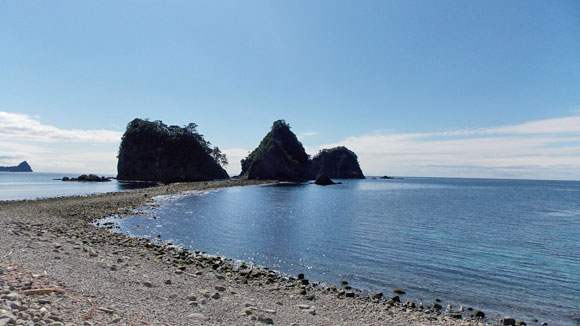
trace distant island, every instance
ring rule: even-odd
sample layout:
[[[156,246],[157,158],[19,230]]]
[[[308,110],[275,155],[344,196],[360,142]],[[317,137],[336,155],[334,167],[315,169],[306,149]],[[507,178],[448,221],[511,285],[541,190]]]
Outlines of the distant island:
[[[0,166],[0,172],[33,172],[33,171],[30,166],[25,160],[18,165],[16,166]]]

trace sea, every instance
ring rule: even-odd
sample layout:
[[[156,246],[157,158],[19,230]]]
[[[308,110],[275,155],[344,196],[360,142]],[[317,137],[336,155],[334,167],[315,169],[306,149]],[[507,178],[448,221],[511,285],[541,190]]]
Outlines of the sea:
[[[80,195],[86,195],[100,193],[123,191],[150,186],[152,185],[148,183],[126,183],[115,180],[108,182],[65,182],[61,181],[63,177],[78,177],[79,173],[50,173],[28,172],[0,172],[0,201],[11,200],[36,199],[41,198]],[[114,175],[103,174],[98,176],[114,177]]]
[[[341,180],[341,185],[319,186],[310,183],[238,187],[155,198],[158,203],[140,208],[139,214],[123,218],[113,216],[101,222],[113,221],[117,227],[114,231],[181,246],[215,255],[268,267],[291,277],[303,272],[308,279],[330,285],[347,280],[351,286],[365,293],[383,292],[387,296],[394,296],[393,289],[403,289],[402,301],[410,300],[430,306],[438,298],[444,307],[451,304],[453,310],[462,306],[484,311],[493,321],[508,315],[531,325],[577,325],[580,312],[580,181],[554,181],[430,178],[412,178],[380,179],[371,177],[363,180]]]

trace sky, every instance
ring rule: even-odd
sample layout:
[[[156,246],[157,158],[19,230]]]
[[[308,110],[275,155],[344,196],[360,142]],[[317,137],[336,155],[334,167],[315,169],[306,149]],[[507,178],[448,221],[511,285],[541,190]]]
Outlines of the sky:
[[[286,120],[312,156],[322,148],[343,145],[356,152],[365,175],[550,179],[580,180],[580,1],[565,1],[142,1],[131,1],[0,1],[0,165],[14,165],[26,159],[35,171],[44,172],[115,174],[118,146],[125,127],[133,118],[147,118],[175,125],[198,124],[199,133],[228,155],[230,176],[240,173],[240,159],[255,148],[277,118]]]

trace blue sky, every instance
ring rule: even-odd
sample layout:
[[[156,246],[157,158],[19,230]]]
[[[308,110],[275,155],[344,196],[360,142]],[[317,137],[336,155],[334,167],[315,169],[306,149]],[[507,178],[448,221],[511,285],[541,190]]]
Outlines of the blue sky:
[[[580,1],[251,1],[238,2],[228,1],[1,1],[0,6],[0,113],[0,165],[27,159],[38,171],[115,172],[118,139],[126,124],[135,117],[162,120],[170,124],[197,123],[205,137],[230,155],[230,174],[239,172],[239,159],[258,144],[274,120],[282,118],[289,122],[311,154],[326,146],[341,144],[353,147],[366,174],[440,176],[580,179],[580,127],[574,127],[580,112]],[[516,155],[514,149],[527,149]]]

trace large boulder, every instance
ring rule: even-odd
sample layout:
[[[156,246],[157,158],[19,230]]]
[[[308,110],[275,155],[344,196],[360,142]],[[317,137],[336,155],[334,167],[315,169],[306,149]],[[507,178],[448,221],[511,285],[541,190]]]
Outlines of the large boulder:
[[[134,119],[128,125],[121,142],[118,158],[118,180],[156,181],[167,182],[200,181],[228,178],[227,172],[217,162],[227,164],[225,157],[217,147],[211,148],[209,143],[196,130],[197,125],[192,123],[184,127],[168,126],[160,121],[151,121],[139,119]]]
[[[279,120],[274,122],[270,131],[262,140],[257,148],[241,161],[242,167],[241,175],[249,179],[268,179],[288,181],[303,181],[307,179],[307,175],[309,162],[309,158],[302,145],[298,140],[295,134],[290,130],[290,126],[283,120]]]
[[[311,161],[309,172],[309,178],[313,179],[322,174],[326,174],[329,178],[342,179],[363,179],[365,178],[359,165],[357,155],[344,146],[321,150]]]

